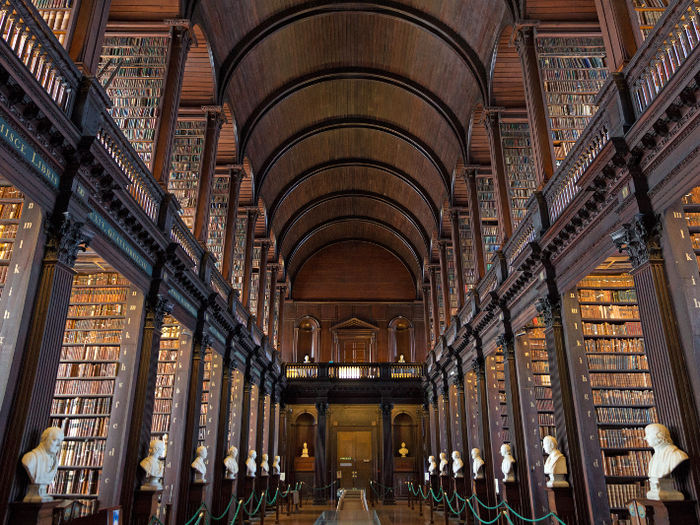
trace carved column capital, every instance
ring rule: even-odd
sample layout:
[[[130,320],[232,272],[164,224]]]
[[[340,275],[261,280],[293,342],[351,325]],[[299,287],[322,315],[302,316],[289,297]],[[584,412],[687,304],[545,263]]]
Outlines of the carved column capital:
[[[161,295],[159,294],[149,309],[149,314],[147,318],[152,315],[153,328],[159,331],[161,331],[165,316],[171,313],[173,308],[173,304]]]
[[[234,184],[239,185],[246,175],[243,164],[232,164],[227,166],[228,167],[231,179],[231,183]]]
[[[553,300],[548,297],[540,298],[536,303],[536,308],[539,314],[543,316],[546,328],[552,328],[554,325],[558,326],[562,324],[561,308],[561,304],[559,300]]]
[[[318,416],[321,417],[321,416],[325,417],[327,412],[329,408],[329,404],[326,402],[320,402],[315,405],[317,410]]]
[[[439,268],[439,265],[431,264],[427,266],[427,269],[431,277],[434,277],[436,274]]]
[[[472,370],[476,375],[478,380],[485,372],[485,363],[483,357],[475,357],[472,362]]]
[[[260,242],[261,254],[263,253],[267,253],[271,245],[271,241],[268,239],[262,239]]]
[[[611,235],[613,242],[620,252],[626,250],[633,268],[637,269],[646,262],[662,260],[663,256],[660,242],[662,226],[659,216],[650,214],[636,214],[633,220],[629,223],[623,224],[622,228]]]
[[[516,49],[520,52],[526,47],[531,47],[534,43],[534,29],[539,25],[540,21],[526,20],[521,20],[516,22],[515,29],[511,38],[511,43],[515,44]]]
[[[257,220],[259,216],[260,212],[259,208],[255,207],[247,207],[246,209],[247,217],[249,221],[257,221]]]
[[[44,258],[47,260],[56,260],[70,267],[74,265],[79,251],[85,251],[89,245],[94,235],[93,231],[85,227],[85,223],[74,220],[68,212],[64,212],[57,225],[55,221],[48,220],[45,222],[48,238],[46,246],[46,250]]]
[[[496,341],[497,345],[501,347],[503,351],[504,358],[507,359],[513,356],[514,343],[512,334],[503,333],[496,337]]]
[[[380,404],[380,408],[383,415],[391,415],[391,411],[393,410],[393,403],[384,401]]]

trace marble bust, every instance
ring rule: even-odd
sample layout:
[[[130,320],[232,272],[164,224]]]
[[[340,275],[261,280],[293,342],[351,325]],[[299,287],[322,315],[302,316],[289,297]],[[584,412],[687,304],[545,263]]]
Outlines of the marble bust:
[[[648,466],[650,489],[647,493],[647,498],[655,500],[675,501],[684,499],[684,495],[675,489],[673,481],[669,476],[680,464],[688,459],[688,455],[673,444],[669,430],[661,424],[651,424],[645,427],[645,439],[654,452]]]
[[[151,441],[149,449],[149,456],[142,460],[140,463],[141,468],[145,471],[147,476],[146,481],[142,486],[140,490],[149,490],[153,491],[162,489],[163,487],[160,480],[163,476],[164,467],[163,462],[160,458],[165,454],[165,443],[161,440],[155,439]]]
[[[224,464],[226,468],[226,479],[236,479],[237,474],[239,469],[238,464],[238,449],[234,446],[229,448],[227,456],[224,460]]]
[[[400,354],[399,356],[398,363],[403,363],[407,362],[405,360],[404,354]]]
[[[310,363],[310,359],[308,354],[307,353],[304,357],[304,358],[303,362],[306,363]]]
[[[204,460],[206,459],[208,454],[206,446],[201,446],[196,449],[196,457],[194,461],[191,465],[195,472],[195,483],[202,483],[206,482],[205,478],[206,472],[206,465]]]
[[[246,476],[251,477],[255,477],[257,468],[255,461],[257,454],[255,450],[251,450],[248,454],[248,457],[246,461]]]
[[[463,471],[463,462],[460,453],[457,451],[453,451],[452,456],[451,456],[453,460],[452,465],[453,474],[455,478],[462,478],[463,476],[462,469]]]
[[[308,448],[307,443],[303,443],[302,453],[301,457],[304,458],[308,458],[309,456],[309,452]]]
[[[275,475],[279,475],[280,473],[280,456],[275,456],[273,461],[272,468],[272,474]]]
[[[262,460],[260,464],[260,472],[261,476],[268,476],[269,474],[268,454],[263,454],[262,456]]]
[[[484,464],[484,460],[480,455],[480,450],[477,448],[473,448],[471,452],[472,461],[472,465],[473,479],[477,480],[479,479],[483,479],[483,474],[482,469]]]
[[[406,444],[403,442],[402,441],[401,447],[398,451],[402,458],[408,457],[407,456],[408,452],[409,452],[407,448],[406,449]]]
[[[511,447],[507,444],[503,444],[501,447],[500,452],[503,458],[501,469],[504,475],[503,482],[511,482],[515,481],[515,478],[513,469],[515,462],[515,460],[511,453]]]
[[[59,465],[58,457],[64,438],[64,432],[59,427],[49,427],[42,432],[39,445],[34,449],[24,455],[21,461],[31,481],[27,494],[23,501],[37,503],[52,501],[52,497],[47,494],[47,487],[52,484]]]
[[[566,463],[566,459],[562,453],[558,450],[558,441],[552,436],[545,436],[543,440],[543,450],[548,456],[544,465],[544,474],[550,476],[546,486],[552,488],[557,487],[568,487],[569,485],[565,478],[568,472]]]
[[[435,460],[435,457],[431,455],[428,459],[429,466],[428,473],[431,475],[435,475],[436,473],[437,464]]]
[[[440,459],[439,472],[441,476],[446,475],[444,476],[448,475],[447,468],[448,462],[447,458],[446,453],[442,452],[444,453],[440,453]]]

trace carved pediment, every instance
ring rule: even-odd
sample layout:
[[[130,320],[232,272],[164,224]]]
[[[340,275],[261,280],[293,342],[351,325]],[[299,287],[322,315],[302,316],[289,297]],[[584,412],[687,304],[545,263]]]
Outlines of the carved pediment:
[[[351,331],[355,330],[360,331],[367,331],[378,332],[379,328],[371,324],[354,317],[350,319],[342,322],[330,328],[330,332],[347,331]]]

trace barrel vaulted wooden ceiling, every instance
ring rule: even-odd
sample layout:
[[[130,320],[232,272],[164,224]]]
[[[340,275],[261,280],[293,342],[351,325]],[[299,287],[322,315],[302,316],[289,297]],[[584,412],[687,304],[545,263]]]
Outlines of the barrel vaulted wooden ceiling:
[[[466,191],[456,172],[465,162],[489,163],[487,142],[479,118],[483,105],[525,106],[517,53],[508,43],[514,18],[564,16],[585,19],[596,16],[593,0],[558,2],[558,9],[551,9],[552,0],[492,0],[381,0],[348,2],[324,0],[190,0],[178,6],[176,0],[112,0],[112,15],[125,21],[145,16],[191,18],[207,40],[187,62],[192,71],[199,71],[191,62],[209,60],[212,68],[212,101],[226,106],[235,133],[235,145],[227,138],[227,157],[249,164],[252,176],[242,192],[265,211],[257,233],[276,235],[278,252],[292,281],[305,262],[321,249],[343,240],[366,241],[385,248],[404,263],[419,290],[426,260],[432,259],[434,233],[441,230],[442,207]],[[186,82],[197,82],[198,76],[187,75]],[[183,95],[196,90],[185,85]],[[514,70],[516,83],[507,83]]]

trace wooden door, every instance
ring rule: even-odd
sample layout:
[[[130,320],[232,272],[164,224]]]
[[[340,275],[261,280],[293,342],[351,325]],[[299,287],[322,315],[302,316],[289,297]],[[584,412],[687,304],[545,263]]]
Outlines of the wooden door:
[[[336,470],[341,473],[340,484],[340,488],[357,488],[370,490],[369,481],[372,475],[372,458],[371,431],[338,431],[337,436],[337,466]]]
[[[364,363],[368,361],[368,346],[366,341],[348,340],[343,342],[343,350],[342,361],[345,363]]]

